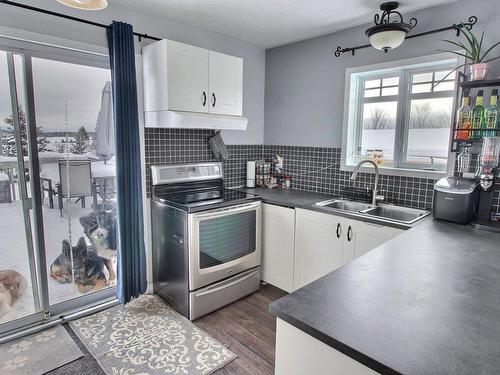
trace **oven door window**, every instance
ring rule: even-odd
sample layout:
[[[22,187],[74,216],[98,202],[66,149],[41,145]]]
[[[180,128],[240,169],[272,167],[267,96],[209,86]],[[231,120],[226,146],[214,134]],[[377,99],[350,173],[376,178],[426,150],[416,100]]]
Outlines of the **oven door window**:
[[[256,211],[248,211],[244,212],[200,221],[199,226],[200,264],[200,269],[203,269],[226,263],[250,254],[256,250]]]

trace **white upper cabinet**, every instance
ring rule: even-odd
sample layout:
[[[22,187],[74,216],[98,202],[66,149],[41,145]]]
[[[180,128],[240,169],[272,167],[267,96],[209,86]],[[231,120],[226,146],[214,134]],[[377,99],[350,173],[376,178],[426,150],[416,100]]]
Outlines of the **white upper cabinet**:
[[[209,78],[210,102],[209,113],[228,115],[242,115],[242,95],[243,73],[243,60],[240,58],[216,52],[209,51]]]
[[[243,59],[197,47],[169,40],[162,40],[146,46],[142,49],[143,57],[144,99],[146,127],[207,128],[230,129],[246,129],[247,119],[242,116],[243,78]]]
[[[165,109],[183,111],[208,113],[208,100],[209,74],[208,70],[209,58],[209,50],[172,41],[167,41],[167,79],[168,95],[166,99],[166,105]]]

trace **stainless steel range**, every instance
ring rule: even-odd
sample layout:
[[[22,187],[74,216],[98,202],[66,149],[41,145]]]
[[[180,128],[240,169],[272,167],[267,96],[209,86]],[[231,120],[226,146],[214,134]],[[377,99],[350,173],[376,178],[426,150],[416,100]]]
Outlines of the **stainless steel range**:
[[[151,167],[153,186],[152,206],[153,262],[154,292],[163,298],[188,319],[193,320],[258,290],[260,285],[261,241],[261,202],[258,196],[224,188],[222,163],[204,163],[199,164],[161,165]]]

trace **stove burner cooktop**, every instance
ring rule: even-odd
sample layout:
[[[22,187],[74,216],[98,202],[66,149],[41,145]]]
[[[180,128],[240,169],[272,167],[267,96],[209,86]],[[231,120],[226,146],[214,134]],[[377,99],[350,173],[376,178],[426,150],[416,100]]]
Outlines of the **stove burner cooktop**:
[[[243,204],[252,201],[260,199],[260,197],[255,195],[232,189],[220,188],[214,189],[204,189],[179,192],[172,192],[165,194],[156,194],[153,199],[161,202],[189,212],[192,212],[211,209],[233,205]]]
[[[255,195],[236,190],[224,188],[222,167],[222,163],[199,163],[197,164],[159,165],[151,167],[153,186],[153,200],[189,212],[208,210],[224,207],[238,205],[261,199]]]

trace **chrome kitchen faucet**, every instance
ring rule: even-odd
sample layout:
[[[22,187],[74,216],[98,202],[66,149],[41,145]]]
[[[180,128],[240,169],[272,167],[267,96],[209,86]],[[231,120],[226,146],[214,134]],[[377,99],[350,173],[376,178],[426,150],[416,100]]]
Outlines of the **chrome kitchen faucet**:
[[[350,178],[353,182],[356,178],[358,173],[361,166],[362,165],[366,163],[369,163],[373,165],[375,169],[375,178],[372,197],[372,203],[373,205],[377,205],[377,201],[382,200],[384,200],[384,197],[380,195],[377,195],[378,190],[379,168],[378,166],[373,160],[369,159],[363,159],[356,165]]]

